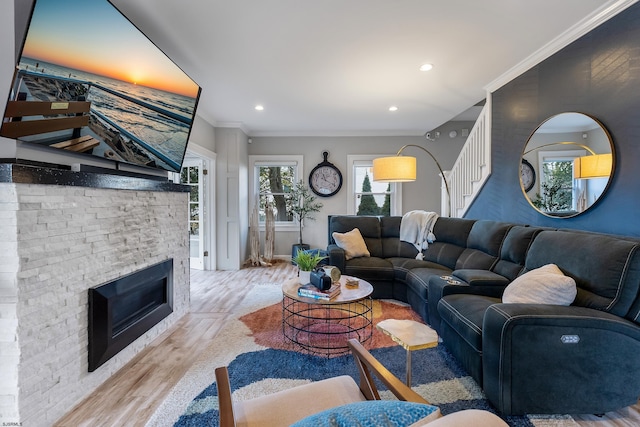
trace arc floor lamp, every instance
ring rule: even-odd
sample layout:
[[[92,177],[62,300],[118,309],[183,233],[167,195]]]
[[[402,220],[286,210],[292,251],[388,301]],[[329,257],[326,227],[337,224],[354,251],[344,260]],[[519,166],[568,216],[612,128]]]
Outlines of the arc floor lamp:
[[[448,209],[448,216],[452,216],[450,189],[445,174],[438,160],[425,148],[421,146],[413,144],[407,144],[400,148],[395,156],[377,158],[373,160],[373,180],[377,182],[410,182],[416,180],[417,166],[417,161],[415,157],[407,156],[401,156],[402,152],[408,147],[414,147],[422,150],[430,156],[436,164],[444,183],[447,195]]]

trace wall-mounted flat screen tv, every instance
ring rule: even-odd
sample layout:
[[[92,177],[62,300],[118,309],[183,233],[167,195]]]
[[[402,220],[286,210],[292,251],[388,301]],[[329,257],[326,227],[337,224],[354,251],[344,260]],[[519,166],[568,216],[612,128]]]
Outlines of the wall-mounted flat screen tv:
[[[117,162],[176,172],[181,168],[201,89],[189,77],[107,0],[36,0],[16,68],[0,131],[1,136],[57,149],[89,154]]]

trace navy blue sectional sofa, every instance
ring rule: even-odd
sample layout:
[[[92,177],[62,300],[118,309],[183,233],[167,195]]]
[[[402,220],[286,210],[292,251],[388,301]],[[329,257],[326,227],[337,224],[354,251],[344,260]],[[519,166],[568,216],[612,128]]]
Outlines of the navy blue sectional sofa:
[[[437,239],[423,252],[423,260],[414,259],[419,252],[414,246],[399,239],[401,217],[368,217],[339,215],[329,217],[329,263],[339,268],[343,273],[367,280],[374,286],[373,298],[392,298],[409,303],[416,312],[440,334],[446,347],[482,387],[491,403],[503,414],[559,414],[602,413],[637,403],[640,392],[640,240],[587,232],[534,227],[493,221],[438,217],[433,231]],[[544,304],[506,304],[501,301],[502,293],[508,284],[522,274],[552,262],[577,283],[577,297],[571,306]],[[346,260],[344,251],[334,243],[332,232],[346,233],[354,228],[360,230],[371,256]]]

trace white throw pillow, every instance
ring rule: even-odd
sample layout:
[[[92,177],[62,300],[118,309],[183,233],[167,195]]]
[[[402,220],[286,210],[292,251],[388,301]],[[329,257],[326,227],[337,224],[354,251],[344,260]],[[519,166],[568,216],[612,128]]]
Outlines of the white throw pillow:
[[[508,285],[503,294],[502,303],[532,303],[539,304],[570,305],[574,300],[577,294],[576,284],[573,278],[564,275],[560,269],[554,264],[548,264],[544,266],[530,271],[515,279]]]
[[[335,241],[337,246],[345,250],[345,254],[346,260],[358,257],[369,257],[370,253],[362,236],[358,228],[356,228],[346,233],[333,232],[332,236]]]

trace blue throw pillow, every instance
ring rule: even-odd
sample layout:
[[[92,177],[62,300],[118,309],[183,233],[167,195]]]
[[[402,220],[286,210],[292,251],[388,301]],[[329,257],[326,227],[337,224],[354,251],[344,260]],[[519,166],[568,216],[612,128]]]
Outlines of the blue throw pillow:
[[[438,410],[438,407],[430,405],[410,402],[390,400],[373,400],[353,403],[326,410],[307,417],[292,425],[292,427],[330,426],[335,427],[351,427],[355,426],[370,427],[392,426],[397,427],[408,426]]]

